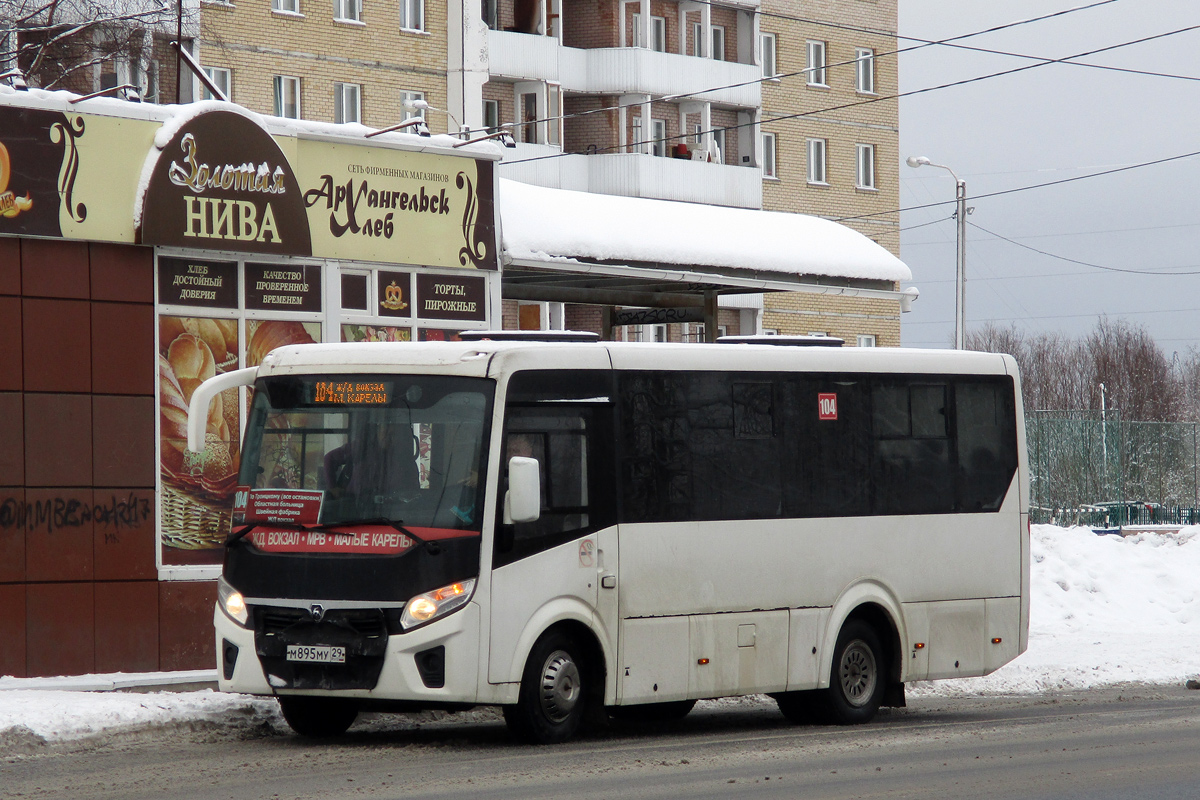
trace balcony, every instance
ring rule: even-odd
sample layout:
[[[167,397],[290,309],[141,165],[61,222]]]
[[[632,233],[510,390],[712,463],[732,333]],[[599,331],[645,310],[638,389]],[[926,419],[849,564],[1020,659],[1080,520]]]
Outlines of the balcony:
[[[536,80],[560,83],[565,91],[598,94],[648,94],[657,96],[697,92],[713,87],[747,84],[731,88],[697,94],[693,99],[740,107],[757,107],[761,105],[760,68],[754,65],[660,52],[642,48],[605,48],[585,49],[562,47],[557,38],[502,31],[488,30],[489,71],[492,76],[523,80]]]
[[[762,178],[760,169],[637,154],[568,155],[531,161],[521,160],[560,153],[559,147],[519,144],[515,149],[505,150],[504,162],[523,161],[498,168],[501,177],[548,187],[632,197],[640,197],[756,209],[762,208]]]

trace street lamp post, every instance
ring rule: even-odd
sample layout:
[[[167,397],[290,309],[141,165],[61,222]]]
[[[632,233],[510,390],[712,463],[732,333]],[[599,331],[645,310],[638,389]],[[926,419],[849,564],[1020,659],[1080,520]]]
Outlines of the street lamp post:
[[[909,156],[905,162],[914,169],[925,165],[943,169],[949,172],[956,182],[956,208],[957,230],[956,267],[956,308],[955,331],[955,349],[964,350],[965,328],[965,289],[966,277],[965,270],[966,248],[966,219],[968,211],[966,205],[966,183],[958,177],[950,167],[934,163],[926,156]]]

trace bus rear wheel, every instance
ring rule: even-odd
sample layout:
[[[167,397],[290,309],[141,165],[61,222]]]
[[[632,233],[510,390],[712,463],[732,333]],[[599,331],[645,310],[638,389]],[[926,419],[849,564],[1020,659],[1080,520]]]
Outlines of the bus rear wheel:
[[[567,741],[577,732],[587,712],[593,693],[590,668],[582,659],[583,649],[570,637],[560,632],[550,631],[536,643],[526,663],[517,704],[504,707],[503,714],[510,730],[518,739],[535,744],[554,744]]]
[[[878,634],[872,626],[861,620],[850,620],[844,626],[837,639],[830,677],[830,686],[820,697],[816,709],[824,722],[843,725],[862,724],[870,721],[878,711],[884,695],[886,676],[886,662]]]
[[[327,738],[339,736],[346,732],[357,718],[358,710],[353,702],[338,698],[299,696],[278,697],[282,713],[289,726],[298,734],[311,738]]]

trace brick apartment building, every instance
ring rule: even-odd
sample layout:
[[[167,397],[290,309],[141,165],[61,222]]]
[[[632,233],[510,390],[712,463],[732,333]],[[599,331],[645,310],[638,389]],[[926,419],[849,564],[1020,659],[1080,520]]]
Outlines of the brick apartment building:
[[[771,211],[796,212],[841,220],[897,255],[898,249],[898,114],[896,100],[877,100],[896,93],[895,0],[803,3],[751,0],[712,2],[651,0],[648,16],[639,0],[484,0],[463,3],[440,0],[244,0],[202,3],[198,52],[206,71],[233,101],[264,114],[383,127],[421,113],[411,102],[424,99],[429,127],[435,132],[510,126],[515,142],[498,171],[502,177],[553,188]],[[826,333],[856,344],[899,345],[900,294],[867,297],[793,292],[725,296],[717,323],[722,332]],[[505,313],[507,324],[558,326],[593,314],[538,300],[536,308],[519,308],[515,299]],[[696,324],[619,330],[619,338],[700,339]]]

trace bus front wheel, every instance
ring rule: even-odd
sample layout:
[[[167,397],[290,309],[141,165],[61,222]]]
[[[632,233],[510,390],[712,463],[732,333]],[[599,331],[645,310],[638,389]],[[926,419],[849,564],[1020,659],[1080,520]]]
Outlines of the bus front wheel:
[[[285,720],[296,733],[309,738],[327,738],[339,736],[346,732],[357,718],[358,710],[353,702],[338,698],[299,696],[280,696],[278,700]]]
[[[864,620],[849,620],[840,631],[834,651],[829,688],[820,696],[816,709],[823,720],[830,723],[843,725],[867,723],[874,717],[881,705],[885,688],[886,661],[878,635],[874,628]]]
[[[551,631],[542,637],[533,648],[525,666],[517,704],[504,707],[503,712],[508,727],[519,739],[536,744],[554,744],[568,741],[577,731],[584,718],[592,692],[589,667],[582,659],[583,650],[574,639],[560,632]]]

